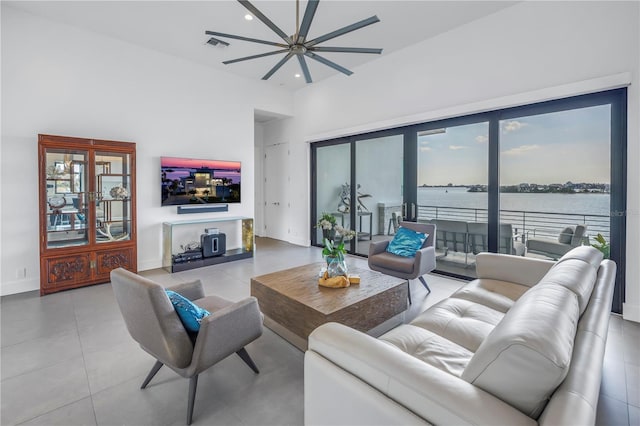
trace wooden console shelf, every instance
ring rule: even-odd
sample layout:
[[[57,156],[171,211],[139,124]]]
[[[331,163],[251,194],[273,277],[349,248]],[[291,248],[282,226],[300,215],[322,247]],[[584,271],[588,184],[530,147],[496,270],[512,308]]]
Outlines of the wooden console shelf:
[[[253,257],[254,245],[253,219],[246,217],[225,217],[221,218],[200,219],[163,222],[163,268],[167,271],[171,273],[183,271],[206,266],[244,259]],[[242,230],[241,243],[241,247],[235,247],[227,248],[225,253],[219,256],[209,257],[178,263],[174,262],[173,256],[179,253],[174,246],[175,233],[181,228],[197,225],[203,225],[199,232],[203,234],[205,225],[216,226],[214,225],[234,224],[240,224]]]

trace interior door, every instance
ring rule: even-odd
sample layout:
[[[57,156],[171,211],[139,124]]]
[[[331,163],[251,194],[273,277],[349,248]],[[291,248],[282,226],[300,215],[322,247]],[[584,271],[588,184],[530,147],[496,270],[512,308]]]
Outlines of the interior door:
[[[289,221],[288,217],[289,207],[289,202],[288,198],[289,190],[289,148],[288,143],[280,143],[282,144],[269,145],[265,147],[264,171],[265,176],[264,189],[264,216],[265,230],[264,235],[271,238],[287,241],[289,232]]]

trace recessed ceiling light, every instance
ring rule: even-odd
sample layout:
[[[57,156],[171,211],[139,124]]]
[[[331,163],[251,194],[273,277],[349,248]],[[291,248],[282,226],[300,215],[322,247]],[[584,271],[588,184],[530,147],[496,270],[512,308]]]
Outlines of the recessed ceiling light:
[[[251,14],[247,14],[244,16],[245,20],[249,21],[253,20],[253,16]]]
[[[296,78],[300,78],[302,76],[298,73],[297,73],[293,76]]]

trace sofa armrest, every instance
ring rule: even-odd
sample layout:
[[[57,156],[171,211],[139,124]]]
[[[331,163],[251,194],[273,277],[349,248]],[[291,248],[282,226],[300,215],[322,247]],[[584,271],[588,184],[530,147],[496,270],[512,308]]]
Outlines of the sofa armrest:
[[[166,290],[170,290],[175,292],[192,301],[205,297],[203,285],[200,280],[194,280],[196,281],[182,283],[169,286],[166,287]]]
[[[476,256],[476,272],[477,278],[486,279],[490,279],[509,282],[530,287],[538,283],[556,262],[545,260],[511,255],[488,253],[481,253]]]
[[[497,398],[461,379],[427,364],[384,342],[340,324],[334,323],[327,323],[314,330],[309,337],[309,352],[313,352],[330,361],[331,368],[338,368],[343,370],[430,423],[441,425],[493,425],[498,424],[521,425],[536,425],[535,421]],[[348,406],[343,400],[349,396],[341,395],[326,395],[322,403],[329,404],[335,402],[335,406]],[[323,409],[332,410],[332,406],[316,407],[315,412]],[[305,384],[305,386],[313,387],[313,383]]]

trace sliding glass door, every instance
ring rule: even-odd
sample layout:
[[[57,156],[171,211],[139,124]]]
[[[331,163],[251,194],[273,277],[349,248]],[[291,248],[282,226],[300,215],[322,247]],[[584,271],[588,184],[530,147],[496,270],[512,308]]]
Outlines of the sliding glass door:
[[[467,278],[475,276],[475,256],[482,251],[522,256],[555,259],[562,256],[564,249],[583,244],[601,248],[618,265],[614,295],[613,312],[620,312],[624,301],[626,225],[626,88],[406,126],[312,144],[312,220],[315,225],[322,212],[328,212],[358,235],[349,248],[351,253],[367,255],[369,241],[392,238],[398,219],[436,223],[437,272]],[[314,228],[311,242],[319,246],[322,242],[321,234]]]
[[[314,193],[315,208],[315,212],[314,226],[325,213],[335,217],[343,216],[341,212],[345,210],[344,197],[345,186],[351,181],[351,148],[349,144],[336,144],[332,145],[324,146],[315,149],[315,171],[314,176],[316,189]],[[323,238],[321,227],[315,226],[314,229],[314,244],[322,244]]]
[[[474,257],[479,251],[487,251],[488,173],[488,121],[483,121],[466,124],[458,124],[452,121],[441,127],[432,127],[417,131],[417,220],[435,223],[437,228],[436,249],[438,269],[458,275],[471,277],[475,276]],[[470,241],[469,231],[470,227],[476,241]]]
[[[607,104],[535,115],[521,116],[500,120],[500,218],[506,222],[513,224],[511,235],[500,235],[504,240],[512,236],[514,240],[527,246],[527,256],[557,259],[572,247],[578,245],[595,243],[598,234],[610,242],[610,191],[611,173],[610,164],[611,142],[611,104]],[[513,251],[520,250],[522,244],[516,244]]]
[[[355,189],[356,203],[351,203],[355,210],[355,222],[351,228],[357,232],[358,237],[355,243],[354,252],[365,255],[369,253],[369,242],[377,240],[386,240],[392,238],[402,217],[402,207],[404,203],[403,184],[404,158],[404,138],[402,134],[393,135],[355,141],[355,158],[356,162],[355,179]]]
[[[547,259],[558,259],[571,248],[578,245],[589,245],[598,248],[618,265],[612,310],[621,314],[624,299],[626,224],[626,89],[610,91],[514,108],[498,112],[498,136],[495,143],[499,150],[498,166],[499,172],[499,221],[513,224],[512,229],[501,229],[500,240],[505,241],[511,238],[518,255],[522,249],[525,256]]]

